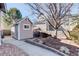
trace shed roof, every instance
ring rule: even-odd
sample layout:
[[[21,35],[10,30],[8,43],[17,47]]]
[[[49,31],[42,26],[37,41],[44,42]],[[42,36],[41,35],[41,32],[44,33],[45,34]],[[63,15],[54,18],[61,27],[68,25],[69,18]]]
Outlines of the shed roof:
[[[25,18],[15,20],[15,24],[14,22],[13,27],[14,25],[18,25],[20,23],[25,20],[27,20],[32,24],[33,24],[28,17],[23,17]]]

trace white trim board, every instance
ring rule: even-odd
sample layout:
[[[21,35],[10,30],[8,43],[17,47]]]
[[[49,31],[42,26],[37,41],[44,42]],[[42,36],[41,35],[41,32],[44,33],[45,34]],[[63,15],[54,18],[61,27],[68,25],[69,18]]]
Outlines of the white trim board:
[[[18,24],[18,40],[20,40],[20,24]]]

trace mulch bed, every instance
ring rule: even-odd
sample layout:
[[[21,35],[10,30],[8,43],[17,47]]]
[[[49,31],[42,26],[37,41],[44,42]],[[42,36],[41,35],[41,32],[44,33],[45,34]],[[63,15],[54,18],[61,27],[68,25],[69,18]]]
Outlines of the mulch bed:
[[[61,46],[65,46],[66,47],[70,50],[70,54],[68,55],[73,56],[77,56],[78,54],[77,55],[78,51],[75,50],[78,49],[79,49],[79,47],[78,47],[64,43],[60,42],[60,39],[50,38],[43,38],[45,39],[41,38],[41,40],[43,40],[45,45],[47,45],[48,46],[56,49],[59,50]]]
[[[14,45],[10,44],[6,43],[8,44],[4,44],[0,45],[0,56],[28,56],[28,54],[27,54],[23,51]]]

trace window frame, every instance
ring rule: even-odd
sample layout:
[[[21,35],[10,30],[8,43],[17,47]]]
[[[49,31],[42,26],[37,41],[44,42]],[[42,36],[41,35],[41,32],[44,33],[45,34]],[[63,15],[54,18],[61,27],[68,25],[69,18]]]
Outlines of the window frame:
[[[23,24],[23,30],[30,30],[30,24]],[[29,26],[29,28],[25,28],[25,26]]]

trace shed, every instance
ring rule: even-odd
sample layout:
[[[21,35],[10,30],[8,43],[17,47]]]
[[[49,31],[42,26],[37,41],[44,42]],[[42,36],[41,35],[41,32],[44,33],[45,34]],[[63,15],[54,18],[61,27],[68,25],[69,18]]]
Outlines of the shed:
[[[14,38],[18,40],[31,38],[33,37],[33,29],[32,31],[33,25],[31,21],[30,21],[28,17],[23,18],[22,20],[16,21],[14,25],[12,26],[11,31],[12,38]]]

